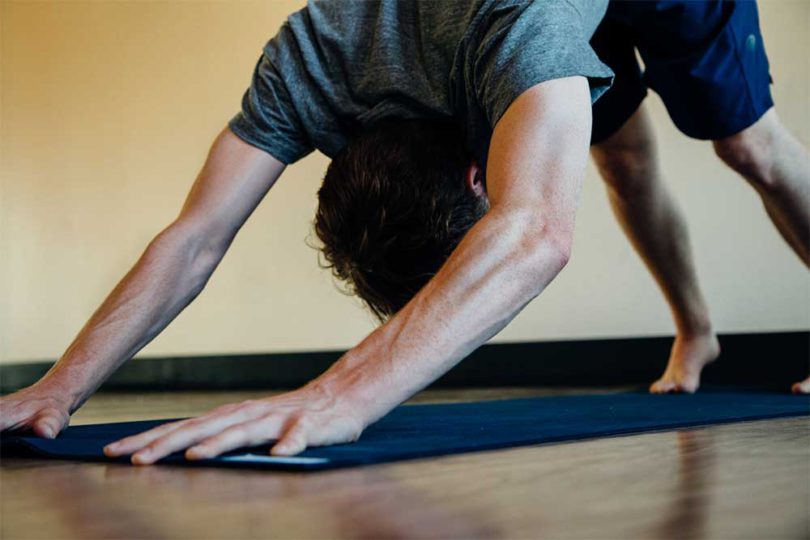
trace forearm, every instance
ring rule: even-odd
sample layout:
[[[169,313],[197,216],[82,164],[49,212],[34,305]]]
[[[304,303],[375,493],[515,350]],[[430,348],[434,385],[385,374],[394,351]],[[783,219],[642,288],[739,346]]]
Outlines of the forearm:
[[[548,285],[565,265],[568,257],[568,237],[556,234],[536,218],[538,212],[504,211],[493,210],[471,230],[435,277],[403,310],[350,351],[313,385],[340,400],[349,400],[365,413],[367,423],[373,422],[392,408],[432,382],[508,324],[525,305]]]
[[[214,141],[202,170],[198,176],[176,220],[153,240],[135,265],[92,316],[54,367],[37,385],[47,387],[49,395],[65,396],[71,411],[79,407],[112,372],[152,340],[198,295],[222,258],[239,229],[284,170],[284,164],[268,154],[243,142],[226,128]]]
[[[11,429],[30,429],[39,436],[52,438],[68,425],[70,416],[120,365],[133,356],[159,333],[200,293],[240,228],[284,170],[284,164],[265,152],[249,145],[225,128],[214,141],[202,170],[194,183],[176,220],[153,240],[138,261],[91,317],[53,368],[38,382],[0,400],[3,410],[0,420],[0,431]]]
[[[209,246],[199,241],[180,224],[169,227],[154,239],[134,266],[119,283],[85,325],[57,363],[39,384],[56,387],[70,402],[71,411],[77,409],[120,365],[133,356],[171,322],[200,292],[224,253],[225,249]]]

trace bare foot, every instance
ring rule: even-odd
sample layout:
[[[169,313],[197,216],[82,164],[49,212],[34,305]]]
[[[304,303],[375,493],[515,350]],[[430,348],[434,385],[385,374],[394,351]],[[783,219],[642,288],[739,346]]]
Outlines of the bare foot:
[[[720,353],[720,346],[715,334],[710,332],[704,335],[688,338],[677,336],[674,342],[666,370],[662,377],[652,384],[650,388],[650,393],[694,393],[700,385],[700,375],[703,367],[716,359]]]
[[[795,383],[792,387],[792,392],[796,394],[810,394],[810,376],[802,382]]]

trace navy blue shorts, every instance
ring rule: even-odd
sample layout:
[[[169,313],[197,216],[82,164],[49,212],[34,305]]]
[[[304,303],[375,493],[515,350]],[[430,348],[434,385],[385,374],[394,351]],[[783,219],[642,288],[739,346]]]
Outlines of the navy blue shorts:
[[[675,125],[686,135],[697,139],[716,140],[735,134],[755,123],[773,104],[770,88],[769,66],[758,22],[757,6],[754,1],[614,1],[610,3],[605,18],[594,35],[591,44],[598,55],[616,74],[613,86],[594,104],[592,144],[598,143],[617,131],[636,111],[650,88],[660,95]],[[636,59],[636,49],[644,64],[643,72]]]

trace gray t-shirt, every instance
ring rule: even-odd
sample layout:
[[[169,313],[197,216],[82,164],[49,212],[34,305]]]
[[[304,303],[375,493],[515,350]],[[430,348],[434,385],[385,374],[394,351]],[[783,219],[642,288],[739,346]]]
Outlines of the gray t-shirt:
[[[316,149],[333,158],[364,125],[388,117],[454,119],[464,130],[467,144],[480,163],[484,163],[493,127],[508,107],[522,92],[543,81],[577,75],[589,78],[592,102],[609,87],[613,74],[591,49],[589,40],[605,12],[608,0],[389,0],[313,1],[306,8],[292,14],[264,49],[242,102],[242,110],[228,123],[234,134],[289,165]]]

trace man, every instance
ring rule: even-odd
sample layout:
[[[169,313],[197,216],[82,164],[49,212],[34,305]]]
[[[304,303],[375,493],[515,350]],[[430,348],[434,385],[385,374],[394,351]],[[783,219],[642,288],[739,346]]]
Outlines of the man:
[[[195,419],[169,424],[107,446],[109,456],[131,455],[134,463],[149,464],[172,452],[184,450],[188,459],[208,458],[238,447],[275,441],[272,453],[289,456],[311,446],[354,441],[366,426],[427,385],[500,330],[560,272],[569,258],[576,207],[591,138],[591,104],[608,89],[612,74],[588,43],[607,6],[590,0],[501,2],[468,0],[453,2],[316,2],[291,17],[260,58],[241,111],[216,140],[178,218],[154,239],[140,260],[96,312],[52,370],[35,385],[3,399],[2,429],[29,428],[42,437],[53,437],[67,425],[69,417],[115,369],[152,339],[201,291],[242,224],[288,164],[316,148],[333,158],[320,192],[316,228],[333,273],[346,280],[384,323],[316,380],[292,393],[222,407]]]

